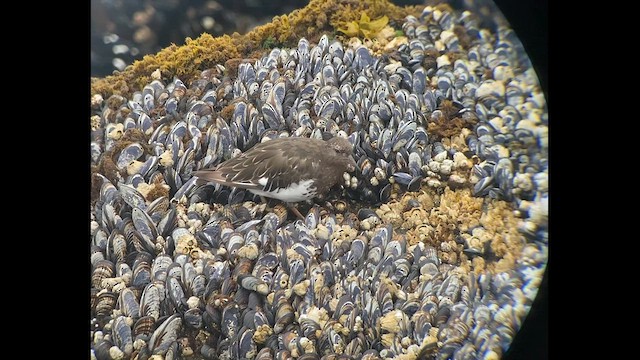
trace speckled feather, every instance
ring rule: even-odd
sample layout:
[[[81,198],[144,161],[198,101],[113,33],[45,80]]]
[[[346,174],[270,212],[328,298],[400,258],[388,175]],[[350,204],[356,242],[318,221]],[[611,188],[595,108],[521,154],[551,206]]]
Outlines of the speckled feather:
[[[354,171],[356,164],[352,156],[352,146],[346,139],[337,137],[324,141],[316,139],[291,137],[274,139],[257,145],[246,152],[221,164],[214,169],[206,169],[195,172],[199,185],[213,182],[228,186],[243,188],[258,194],[290,202],[308,200],[319,194],[324,194],[342,178],[342,174],[346,171]],[[289,188],[293,184],[305,184],[298,194],[285,196],[276,192]]]

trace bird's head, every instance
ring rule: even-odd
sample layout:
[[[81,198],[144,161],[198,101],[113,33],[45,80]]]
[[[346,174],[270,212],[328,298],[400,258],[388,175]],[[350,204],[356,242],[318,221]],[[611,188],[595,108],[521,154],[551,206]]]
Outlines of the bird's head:
[[[357,166],[356,162],[353,157],[353,147],[349,141],[345,138],[336,136],[327,141],[328,144],[338,155],[343,156],[346,163],[348,172],[353,172]]]

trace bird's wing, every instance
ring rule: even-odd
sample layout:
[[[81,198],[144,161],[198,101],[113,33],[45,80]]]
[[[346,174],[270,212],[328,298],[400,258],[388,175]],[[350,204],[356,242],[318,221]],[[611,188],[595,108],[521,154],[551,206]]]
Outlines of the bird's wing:
[[[308,139],[288,138],[282,141],[271,140],[257,145],[248,151],[219,165],[217,168],[197,171],[194,175],[199,178],[198,183],[215,182],[227,186],[268,191],[279,188],[287,187],[290,183],[297,183],[303,180],[299,174],[306,173],[307,167],[317,166],[314,161],[305,156],[310,146],[323,146]],[[281,176],[286,173],[286,177]]]

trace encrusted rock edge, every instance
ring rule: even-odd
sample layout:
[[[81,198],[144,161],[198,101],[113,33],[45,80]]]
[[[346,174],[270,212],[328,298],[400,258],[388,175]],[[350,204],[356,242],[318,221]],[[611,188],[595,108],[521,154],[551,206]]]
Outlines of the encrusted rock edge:
[[[224,64],[230,59],[259,57],[271,47],[295,47],[300,37],[306,37],[311,43],[315,43],[325,33],[341,36],[335,31],[347,22],[359,19],[363,11],[372,18],[387,16],[392,24],[396,23],[400,24],[407,15],[419,16],[424,6],[397,6],[386,0],[311,0],[306,7],[292,11],[290,14],[274,17],[270,23],[258,27],[243,36],[237,33],[216,37],[204,33],[195,39],[187,38],[184,45],[180,46],[173,44],[163,49],[156,54],[144,56],[142,60],[136,61],[121,72],[102,78],[91,78],[91,95],[101,94],[105,99],[114,94],[128,97],[135,91],[140,90],[153,79],[151,75],[156,70],[160,71],[162,78],[170,79],[177,75],[187,84],[199,75],[201,71],[219,64]]]

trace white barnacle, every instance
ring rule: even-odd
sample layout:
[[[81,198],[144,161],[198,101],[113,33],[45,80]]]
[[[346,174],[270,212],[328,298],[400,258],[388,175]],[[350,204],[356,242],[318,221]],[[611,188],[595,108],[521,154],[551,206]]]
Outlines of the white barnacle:
[[[186,301],[189,308],[190,309],[192,309],[197,308],[200,302],[199,298],[194,296],[192,296]]]
[[[533,188],[533,183],[531,178],[531,174],[527,173],[517,173],[513,180],[513,184],[514,188],[527,192],[532,190]]]
[[[448,56],[446,54],[441,56],[440,56],[436,59],[437,67],[440,68],[444,66],[451,65],[451,62]]]
[[[440,153],[436,154],[433,158],[435,161],[440,163],[447,159],[447,155],[448,155],[446,151],[441,151]]]
[[[121,350],[116,346],[112,346],[109,350],[109,354],[112,360],[119,360],[124,359],[124,352]]]
[[[350,186],[354,191],[358,186],[358,178],[354,176],[355,177],[352,177],[350,182]]]
[[[435,173],[438,173],[440,170],[440,162],[434,161],[433,160],[428,163],[428,165],[429,169]]]
[[[90,233],[93,237],[98,230],[100,226],[96,221],[91,221],[90,228]]]
[[[129,175],[133,175],[139,173],[141,169],[144,164],[143,162],[136,160],[132,160],[127,166],[126,168],[128,176]]]
[[[427,181],[427,185],[431,187],[438,188],[442,186],[442,184],[440,180],[433,178],[428,178]]]
[[[102,103],[104,99],[103,98],[101,94],[96,94],[91,97],[91,106],[94,107],[99,107]]]
[[[106,132],[107,130],[107,138],[114,140],[119,140],[122,136],[124,133],[124,125],[121,123],[117,123],[112,126],[108,126]]]
[[[548,197],[539,197],[541,198],[536,198],[536,200],[532,205],[529,210],[529,220],[536,224],[544,224],[548,222]]]
[[[135,350],[139,350],[143,348],[148,345],[147,344],[145,340],[137,338],[133,343],[133,349]]]
[[[117,294],[119,293],[127,287],[127,286],[124,281],[120,278],[120,282],[119,282],[113,286],[112,291]]]
[[[453,154],[454,168],[459,169],[466,169],[471,168],[472,164],[470,160],[461,152],[457,152]]]
[[[94,339],[94,344],[97,344],[104,340],[104,335],[102,331],[96,331],[95,333],[94,331],[93,341]]]
[[[169,150],[165,150],[159,157],[160,166],[161,165],[165,167],[172,167],[174,162],[173,161],[173,156],[172,151],[168,149]]]
[[[450,175],[453,167],[453,160],[448,159],[444,159],[440,165],[440,173],[444,175]]]

